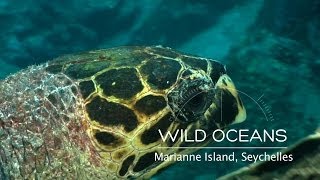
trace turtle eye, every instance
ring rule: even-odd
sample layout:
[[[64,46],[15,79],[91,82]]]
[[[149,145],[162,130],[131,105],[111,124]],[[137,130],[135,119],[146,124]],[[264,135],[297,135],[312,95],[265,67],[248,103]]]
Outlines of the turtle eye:
[[[199,92],[195,94],[188,98],[188,99],[185,105],[185,108],[189,110],[195,111],[199,111],[203,109],[206,103],[205,104],[206,98],[206,93],[204,92]]]
[[[169,92],[168,97],[168,105],[172,110],[174,114],[176,120],[183,123],[190,123],[202,120],[207,107],[212,103],[210,96],[212,96],[213,90],[213,85],[211,79],[202,71],[195,70],[191,71],[192,70],[187,70],[183,72],[181,79],[178,82],[175,88]]]
[[[182,102],[179,103],[179,110],[176,114],[178,118],[179,119],[184,122],[193,122],[199,120],[200,116],[202,116],[204,113],[207,103],[207,97],[208,93],[200,90],[201,89],[196,88],[187,92],[185,96],[181,99],[183,99]]]

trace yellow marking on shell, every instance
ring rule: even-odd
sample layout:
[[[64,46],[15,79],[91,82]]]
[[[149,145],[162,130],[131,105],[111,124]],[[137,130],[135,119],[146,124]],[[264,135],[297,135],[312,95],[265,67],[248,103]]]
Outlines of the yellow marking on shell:
[[[146,81],[147,78],[144,76],[142,74],[140,70],[140,67],[136,67],[138,68],[135,68],[137,72],[138,78],[139,76],[140,82],[141,82],[143,87],[144,87],[142,91],[137,94],[135,99],[136,101],[146,94],[146,93],[151,92],[152,92],[152,90],[148,83]]]
[[[113,131],[110,131],[102,129],[92,126],[90,130],[87,132],[89,132],[89,136],[92,140],[93,143],[95,147],[97,147],[101,150],[105,151],[106,152],[112,152],[118,149],[120,149],[128,146],[128,139],[127,137],[122,135],[121,133],[117,132],[116,133],[116,129],[113,129]],[[111,134],[117,138],[117,140],[120,140],[120,144],[117,144],[115,147],[112,143],[112,145],[105,145],[98,142],[94,136],[98,131],[101,132],[106,132]]]
[[[141,139],[140,137],[143,133],[146,130],[150,128],[155,125],[158,121],[156,121],[160,119],[163,117],[168,113],[170,112],[169,108],[167,107],[166,107],[158,113],[150,117],[149,121],[139,125],[136,129],[137,131],[130,141],[131,145],[138,151],[143,151],[159,145],[159,144],[163,144],[162,140],[146,145],[142,143],[141,144]],[[169,128],[171,131],[170,127]]]
[[[107,170],[113,172],[111,173],[117,174],[118,169],[121,167],[121,163],[113,161],[114,160],[108,159],[103,159],[103,163],[104,163],[103,165]],[[104,158],[109,157],[107,158],[111,158],[111,156],[107,156],[103,155],[102,157]],[[103,152],[99,154],[104,154]]]
[[[89,128],[88,133],[89,135],[90,133],[91,139],[96,139],[92,136],[94,135],[94,130],[105,131],[110,132],[108,133],[114,134],[126,140],[126,143],[116,148],[111,148],[111,149],[104,146],[97,142],[94,142],[95,147],[99,149],[111,152],[115,151],[116,149],[127,148],[132,147],[130,148],[135,149],[139,151],[143,151],[147,149],[150,149],[150,147],[147,147],[142,150],[139,148],[137,149],[136,147],[145,147],[145,145],[140,143],[140,138],[135,138],[144,131],[147,126],[152,127],[151,123],[155,124],[159,118],[165,114],[169,112],[168,107],[165,108],[159,112],[149,117],[150,116],[143,115],[135,110],[134,111],[133,105],[134,107],[135,102],[141,98],[137,98],[136,101],[134,101],[126,100],[128,101],[122,100],[122,102],[118,99],[114,97],[102,97],[105,98],[109,101],[123,105],[133,110],[133,112],[137,115],[139,123],[140,122],[141,122],[136,129],[129,133],[124,131],[123,129],[114,127],[114,126],[110,127],[102,125],[97,122],[93,121],[89,122],[91,123],[91,131]],[[144,92],[141,92],[137,95],[138,97],[148,95],[158,95],[160,96],[162,94],[158,94],[152,93],[151,91],[146,94],[141,94]],[[103,95],[102,90],[98,85],[98,90],[96,94],[101,96]],[[139,143],[133,143],[134,139],[139,140]]]
[[[111,154],[111,152],[105,151],[99,151],[99,154],[102,158],[104,162],[112,161]]]
[[[103,125],[98,122],[91,119],[90,118],[87,112],[85,114],[88,120],[89,118],[90,122],[91,129],[88,130],[88,135],[89,133],[92,137],[90,138],[93,138],[94,131],[97,130],[109,132],[116,133],[114,132],[115,130],[117,131],[116,134],[123,137],[123,138],[128,139],[130,135],[131,131],[130,133],[126,132],[122,126],[120,124],[117,128],[117,126],[109,126]],[[91,102],[86,102],[85,105],[89,103]]]
[[[126,100],[112,96],[105,96],[99,84],[94,79],[99,75],[111,69],[127,68],[123,66],[119,68],[110,67],[98,72],[89,78],[94,82],[96,90],[87,100],[85,104],[89,103],[95,96],[99,96],[111,102],[120,104],[132,110],[137,116],[139,123],[135,129],[129,133],[122,128],[105,126],[91,120],[89,125],[88,132],[92,141],[96,141],[93,135],[95,130],[106,131],[125,140],[124,144],[118,147],[111,149],[105,147],[98,142],[94,142],[94,146],[100,151],[100,155],[105,159],[106,167],[117,174],[121,168],[123,160],[127,157],[134,154],[136,157],[132,165],[129,167],[127,175],[133,174],[138,175],[143,172],[133,172],[132,168],[136,164],[140,157],[149,152],[156,151],[166,153],[174,153],[176,149],[162,149],[157,147],[164,146],[168,146],[160,139],[159,141],[146,145],[141,143],[140,137],[143,132],[151,127],[155,124],[164,116],[168,113],[172,113],[169,107],[166,107],[160,111],[150,116],[144,115],[143,113],[137,112],[134,108],[135,103],[143,97],[147,95],[152,95],[163,96],[167,100],[165,96],[169,91],[177,85],[177,81],[169,88],[165,90],[152,90],[147,82],[147,78],[140,73],[140,67],[149,60],[145,60],[139,65],[134,67],[137,68],[138,76],[143,86],[143,90],[131,98]],[[181,64],[181,68],[176,79],[181,78],[182,71],[189,68],[179,57],[175,58],[166,57],[145,51],[145,53],[152,54],[162,58],[171,59],[177,61]],[[152,168],[142,177],[147,178],[163,167],[167,166],[174,162],[165,162],[154,168]],[[129,150],[124,157],[118,159],[115,157],[117,152],[123,149]],[[179,123],[172,122],[168,130],[173,132],[178,127]],[[199,127],[199,124],[192,124],[186,128],[190,129],[193,127]],[[181,153],[189,153],[195,150],[183,150]],[[172,146],[178,146],[182,143],[178,141]],[[209,73],[211,65],[209,62],[207,73]],[[126,67],[129,68],[133,68],[133,67]],[[88,114],[87,116],[89,120]]]
[[[149,47],[147,47],[145,53],[147,53],[147,54],[155,56],[157,58],[162,58],[176,61],[181,65],[181,69],[179,71],[177,76],[176,81],[170,88],[163,90],[159,90],[164,94],[166,94],[176,86],[178,80],[181,76],[182,72],[186,69],[188,69],[188,68],[184,62],[182,61],[181,57],[183,57],[183,55],[179,55],[179,56],[175,58],[169,57],[154,53],[154,52],[149,51]],[[147,78],[142,78],[145,79]]]
[[[115,149],[119,149],[127,146],[129,137],[130,134],[126,133],[122,133],[126,131],[120,131],[116,130],[119,128],[110,127],[102,125],[95,121],[92,121],[89,117],[88,113],[86,112],[84,113],[85,119],[88,119],[84,125],[85,125],[89,128],[86,128],[86,132],[88,135],[94,147],[98,149],[99,150],[104,150],[105,152],[103,156],[100,151],[100,155],[102,156],[107,160],[111,160],[111,156],[109,152],[108,154],[107,151],[111,152],[115,150]],[[95,132],[97,132],[98,131],[103,131],[108,132],[119,137],[123,140],[123,144],[121,146],[117,146],[117,148],[111,148],[110,150],[110,146],[105,146],[99,143],[94,136]]]
[[[138,110],[134,109],[134,105],[136,104],[132,104],[131,106],[135,114],[140,115],[138,116],[142,119],[139,120],[140,123],[144,123],[156,120],[159,116],[159,114],[162,114],[162,111],[166,111],[164,110],[168,108],[168,106],[164,107],[163,109],[158,112],[154,113],[156,114],[148,115],[143,114],[145,113],[140,113]],[[165,98],[166,100],[166,97],[162,95],[149,92],[149,93],[144,94],[144,96],[152,95],[155,96],[161,96]]]
[[[234,84],[228,75],[225,74],[221,76],[220,77],[216,84],[216,87],[218,87],[222,89],[224,89],[230,92],[235,98],[237,102],[238,113],[233,124],[243,122],[246,118],[246,112],[245,108],[240,105],[241,104],[239,95],[237,90]],[[226,85],[224,84],[225,82],[226,84]]]
[[[166,145],[162,144],[157,144],[157,145],[148,149],[144,149],[143,151],[136,152],[136,159],[134,163],[134,165],[138,161],[140,157],[147,153],[151,152],[155,152],[155,151],[159,153],[170,154],[176,153],[177,154],[189,154],[195,151],[195,149],[184,149],[183,151],[177,152],[177,149],[169,148],[158,148],[161,147],[166,147]],[[151,176],[158,172],[157,171],[162,169],[175,162],[173,161],[167,161],[165,162],[160,164],[154,168],[149,169],[149,171],[145,172],[144,171],[143,178],[146,179],[151,178]],[[187,126],[187,130],[189,130],[193,128],[197,128],[199,126],[197,125],[192,125],[194,124]],[[211,142],[209,141],[202,143],[197,143],[197,146],[205,146]],[[181,141],[177,141],[177,143],[173,146],[178,147],[180,144],[181,146]],[[171,126],[173,127],[177,127],[177,124],[173,125]],[[176,128],[173,128],[175,129],[171,129],[172,133]],[[140,174],[141,172],[136,173],[135,171],[135,174]]]
[[[134,150],[134,149],[129,147],[125,147],[120,149],[114,151],[114,152],[111,153],[111,157],[113,161],[117,162],[122,163],[123,160],[131,154]]]
[[[108,163],[107,168],[108,169],[114,172],[117,172],[117,170],[119,167],[119,165],[116,165],[113,161],[112,163]]]
[[[163,94],[155,93],[148,87],[146,82],[140,77],[141,80],[144,87],[143,90],[130,99],[126,100],[114,97],[115,96],[105,96],[103,92],[103,88],[102,90],[98,84],[94,81],[95,87],[97,90],[95,91],[97,92],[92,95],[91,99],[95,97],[95,96],[99,96],[107,100],[107,101],[120,104],[130,109],[134,112],[137,117],[138,121],[142,124],[149,121],[155,120],[159,117],[156,115],[152,115],[152,116],[151,120],[150,117],[143,114],[134,109],[134,107],[135,103],[143,97],[147,95],[150,95],[163,96]],[[117,128],[113,126],[111,127],[106,126],[102,125],[95,121],[91,121],[91,126],[94,126],[102,130],[111,131],[115,128],[124,136],[127,138],[135,136],[137,132],[136,131],[142,127],[138,127],[134,130],[133,131],[128,133],[129,132],[124,131],[122,127]],[[90,103],[90,98],[89,100],[84,104]]]

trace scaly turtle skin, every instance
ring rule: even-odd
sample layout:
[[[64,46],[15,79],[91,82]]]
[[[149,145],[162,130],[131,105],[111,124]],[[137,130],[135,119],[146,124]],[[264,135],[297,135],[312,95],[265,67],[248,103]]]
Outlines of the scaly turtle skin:
[[[65,56],[39,66],[34,66],[10,76],[1,82],[0,91],[0,178],[37,179],[59,177],[63,179],[93,179],[146,178],[150,177],[164,167],[168,166],[171,162],[155,162],[154,153],[192,153],[192,149],[160,148],[165,147],[204,146],[212,139],[210,135],[204,143],[163,142],[159,134],[158,129],[165,133],[183,129],[192,135],[195,128],[206,130],[208,135],[217,128],[223,129],[230,124],[243,121],[246,116],[245,110],[234,86],[231,80],[226,74],[224,66],[213,60],[185,55],[167,48],[157,47],[121,47],[104,50],[91,51],[86,53]]]

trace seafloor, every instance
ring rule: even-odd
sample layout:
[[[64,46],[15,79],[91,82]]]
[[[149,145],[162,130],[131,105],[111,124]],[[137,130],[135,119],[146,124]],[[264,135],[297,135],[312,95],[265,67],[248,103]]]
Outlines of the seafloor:
[[[126,0],[77,0],[63,1],[27,0],[23,1],[15,0],[0,0],[0,79],[4,79],[8,75],[28,66],[41,63],[63,54],[122,45],[159,45],[168,46],[189,53],[220,60],[227,65],[228,72],[239,89],[247,95],[241,95],[247,108],[248,119],[236,128],[279,129],[286,129],[288,137],[286,144],[271,144],[275,146],[286,146],[311,133],[320,125],[319,96],[320,78],[320,1],[316,0],[303,1],[299,0],[248,0],[238,1],[234,0],[220,1],[203,0],[199,1],[143,0],[138,1]],[[247,164],[242,162],[237,163],[219,162],[182,162],[172,166],[155,177],[157,179],[175,178],[210,179],[220,176],[237,169]],[[265,115],[257,106],[257,102],[266,111]],[[223,146],[235,146],[235,144],[219,144]],[[259,150],[247,150],[253,153],[259,153]]]

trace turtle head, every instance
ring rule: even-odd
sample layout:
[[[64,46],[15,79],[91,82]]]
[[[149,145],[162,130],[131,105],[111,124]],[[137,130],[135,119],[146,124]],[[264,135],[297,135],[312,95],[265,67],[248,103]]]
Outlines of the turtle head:
[[[168,94],[169,105],[175,114],[176,120],[182,123],[190,123],[198,124],[196,128],[200,128],[210,132],[218,128],[222,129],[231,124],[238,123],[244,121],[246,117],[246,112],[238,93],[230,77],[226,74],[225,67],[216,61],[211,62],[211,69],[209,73],[199,69],[194,69],[191,67],[183,71],[179,80],[175,88]]]

